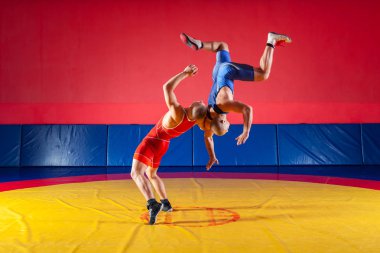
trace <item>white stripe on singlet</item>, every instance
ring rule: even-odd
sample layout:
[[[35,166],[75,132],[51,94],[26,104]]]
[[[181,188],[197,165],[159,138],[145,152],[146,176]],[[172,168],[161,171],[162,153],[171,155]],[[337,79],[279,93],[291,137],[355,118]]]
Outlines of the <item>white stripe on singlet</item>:
[[[169,142],[171,142],[169,140],[165,140],[160,138],[150,137],[151,136],[146,136],[146,138],[155,139],[162,141]]]
[[[152,162],[153,165],[153,160],[150,158],[140,153],[133,153],[139,155],[140,155],[146,158]]]

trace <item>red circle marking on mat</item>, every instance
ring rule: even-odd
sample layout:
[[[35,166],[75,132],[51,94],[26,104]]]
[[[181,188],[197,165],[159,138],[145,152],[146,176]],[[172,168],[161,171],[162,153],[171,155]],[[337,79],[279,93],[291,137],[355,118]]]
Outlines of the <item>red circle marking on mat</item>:
[[[162,212],[158,215],[157,224],[167,225],[172,226],[195,227],[204,227],[224,225],[228,223],[235,222],[240,219],[240,215],[236,212],[231,210],[222,208],[200,207],[174,207],[174,212]],[[139,217],[143,220],[147,222],[149,221],[149,213],[145,212]]]

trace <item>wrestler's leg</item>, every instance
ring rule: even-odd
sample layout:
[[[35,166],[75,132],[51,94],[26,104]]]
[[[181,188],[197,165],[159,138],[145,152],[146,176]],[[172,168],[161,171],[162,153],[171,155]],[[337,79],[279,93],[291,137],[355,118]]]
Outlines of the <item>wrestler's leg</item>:
[[[146,174],[149,180],[153,186],[155,190],[158,194],[161,200],[162,199],[167,199],[167,196],[165,186],[163,182],[159,176],[157,174],[157,168],[148,167],[146,170]]]
[[[131,171],[131,176],[134,181],[139,189],[140,191],[144,196],[147,201],[155,198],[152,189],[151,185],[149,181],[145,176],[144,174],[148,167],[148,166],[141,162],[135,159],[133,159],[133,161]]]
[[[217,52],[222,50],[229,51],[228,44],[224,42],[220,41],[214,41],[204,42],[198,39],[196,39],[186,34],[182,33],[180,36],[181,40],[187,45],[193,49],[196,50],[204,49],[203,50],[214,52]]]
[[[269,77],[273,61],[274,48],[270,46],[266,46],[260,60],[260,66],[259,68],[255,68],[254,66],[254,81],[263,81],[268,79]]]
[[[160,200],[163,205],[162,211],[169,212],[173,211],[173,209],[167,197],[165,186],[163,182],[159,176],[157,174],[157,168],[148,167],[147,171],[146,169],[146,174],[148,178],[152,184],[154,188],[160,197]]]
[[[158,213],[162,210],[163,206],[162,204],[157,202],[155,198],[149,181],[145,176],[144,174],[148,167],[147,165],[135,159],[133,159],[131,174],[132,179],[133,179],[141,192],[144,196],[147,201],[147,207],[149,211],[149,224],[153,225],[157,222],[156,221]]]
[[[211,41],[209,42],[203,42],[203,46],[202,49],[207,51],[216,52],[223,50],[229,52],[228,44],[225,42],[221,42]]]
[[[282,45],[286,43],[291,43],[291,38],[287,36],[287,35],[270,32],[271,33],[268,33],[267,43],[263,53],[260,60],[260,67],[258,68],[254,68],[254,81],[261,81],[266,80],[268,79],[270,74],[273,61],[273,57],[274,51],[275,46]]]

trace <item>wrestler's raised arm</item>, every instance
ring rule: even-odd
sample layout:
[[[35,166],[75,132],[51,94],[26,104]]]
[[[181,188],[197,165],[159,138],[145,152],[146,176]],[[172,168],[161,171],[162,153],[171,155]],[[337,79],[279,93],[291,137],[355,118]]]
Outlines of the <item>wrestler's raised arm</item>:
[[[195,75],[197,73],[198,69],[195,65],[189,65],[181,72],[174,76],[166,82],[163,86],[164,95],[166,104],[172,116],[175,121],[181,120],[181,119],[183,115],[183,110],[179,103],[178,102],[175,94],[174,91],[180,82],[187,78],[187,77]]]

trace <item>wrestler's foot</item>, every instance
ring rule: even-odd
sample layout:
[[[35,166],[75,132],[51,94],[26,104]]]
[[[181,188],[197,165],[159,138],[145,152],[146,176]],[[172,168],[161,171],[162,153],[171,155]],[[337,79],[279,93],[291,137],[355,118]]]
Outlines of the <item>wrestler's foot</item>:
[[[267,43],[268,43],[274,46],[272,47],[279,46],[283,46],[287,43],[291,43],[292,41],[290,37],[286,35],[282,34],[278,34],[273,32],[269,32],[268,34],[268,38]]]
[[[184,33],[181,33],[180,36],[180,38],[184,44],[185,44],[194,50],[198,50],[202,48],[203,47],[203,43],[199,40],[193,38],[189,36]]]
[[[150,205],[149,208],[149,218],[150,216],[149,223],[150,225],[154,225],[156,223],[156,219],[159,212],[162,210],[163,206],[161,203],[156,202],[156,203]]]
[[[167,199],[163,199],[165,200],[161,200],[161,202],[163,205],[162,211],[167,212],[172,212],[173,210],[173,209],[170,203]]]

